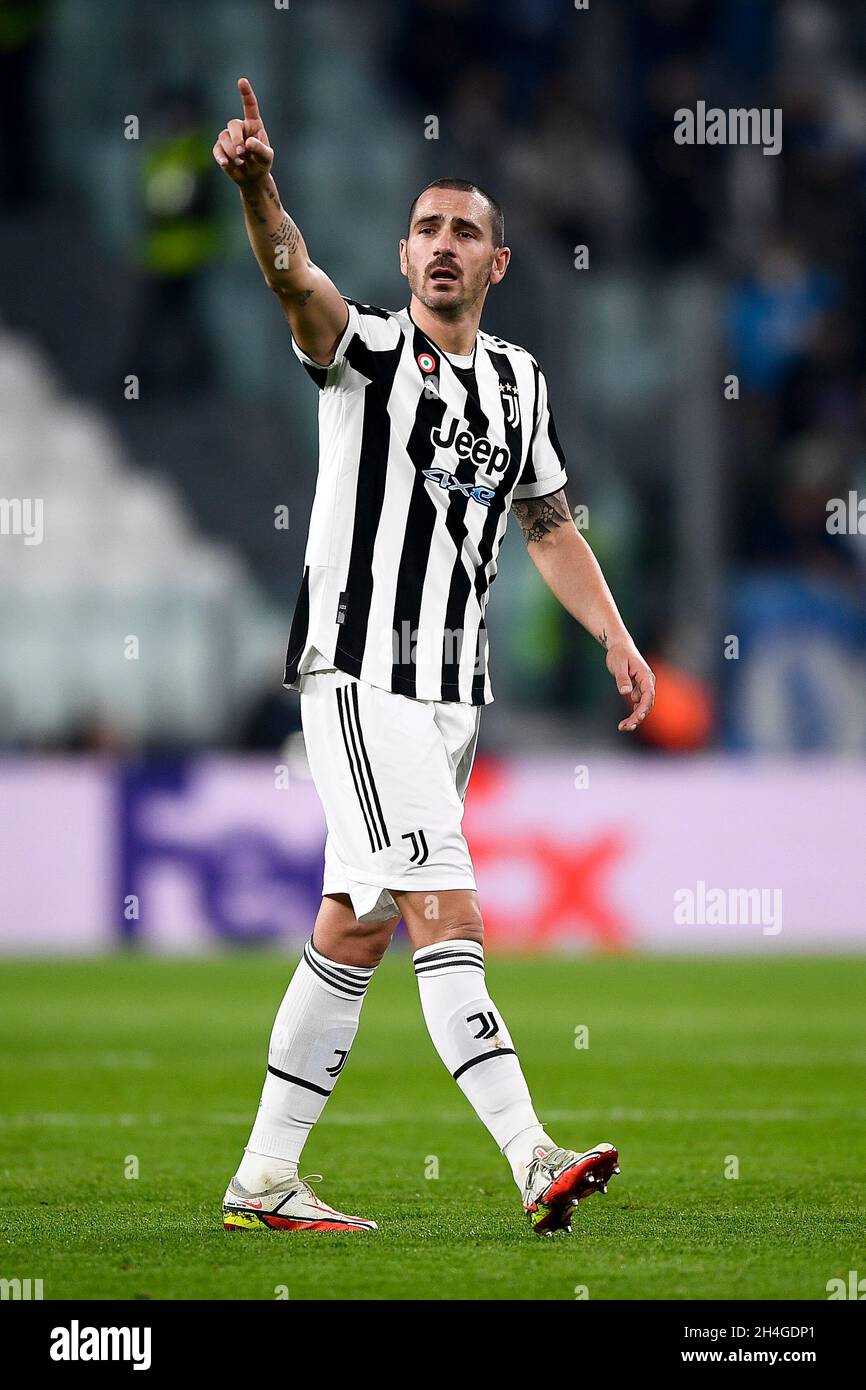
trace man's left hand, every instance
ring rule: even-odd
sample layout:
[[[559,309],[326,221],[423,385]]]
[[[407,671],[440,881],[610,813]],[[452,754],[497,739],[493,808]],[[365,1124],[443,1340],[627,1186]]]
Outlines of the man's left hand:
[[[609,647],[606,660],[607,668],[616,681],[619,692],[629,700],[633,707],[629,715],[618,724],[619,731],[634,732],[652,710],[655,697],[655,677],[649,666],[631,641],[621,641]]]

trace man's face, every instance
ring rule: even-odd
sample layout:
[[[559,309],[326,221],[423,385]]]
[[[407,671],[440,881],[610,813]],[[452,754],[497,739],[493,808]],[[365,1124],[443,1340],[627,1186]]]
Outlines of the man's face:
[[[451,189],[431,189],[424,193],[415,207],[408,237],[400,242],[400,263],[414,296],[428,307],[456,318],[484,295],[489,284],[498,282],[504,275],[510,252],[505,248],[494,249],[488,205],[478,194]]]

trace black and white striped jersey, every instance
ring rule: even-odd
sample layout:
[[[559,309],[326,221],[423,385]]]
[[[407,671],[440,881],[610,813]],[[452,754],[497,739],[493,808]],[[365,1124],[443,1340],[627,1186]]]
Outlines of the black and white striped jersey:
[[[304,572],[288,644],[285,685],[296,688],[305,672],[324,663],[378,687],[419,699],[484,704],[492,700],[487,661],[486,607],[512,500],[544,496],[563,488],[567,476],[550,409],[545,379],[533,357],[525,350],[479,330],[470,366],[458,366],[414,324],[408,309],[389,311],[348,300],[349,320],[332,365],[323,369],[292,343],[297,355],[319,388],[319,471],[304,562]]]

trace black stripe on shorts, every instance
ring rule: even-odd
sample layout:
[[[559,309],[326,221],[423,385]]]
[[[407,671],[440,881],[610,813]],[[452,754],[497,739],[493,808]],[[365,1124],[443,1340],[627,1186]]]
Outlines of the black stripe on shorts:
[[[344,745],[356,794],[370,842],[371,851],[375,852],[391,844],[388,834],[360,725],[357,692],[357,685],[353,683],[350,687],[339,687],[336,692],[338,711]]]

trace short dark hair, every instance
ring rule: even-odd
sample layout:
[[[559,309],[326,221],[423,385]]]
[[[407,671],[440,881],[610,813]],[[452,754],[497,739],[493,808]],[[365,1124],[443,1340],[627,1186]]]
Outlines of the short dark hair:
[[[491,194],[473,182],[464,179],[445,177],[436,180],[427,185],[414,199],[409,210],[408,228],[411,233],[412,221],[417,203],[424,194],[431,189],[449,189],[477,194],[487,202],[490,220],[493,246],[496,250],[504,245],[504,215],[501,205]]]

